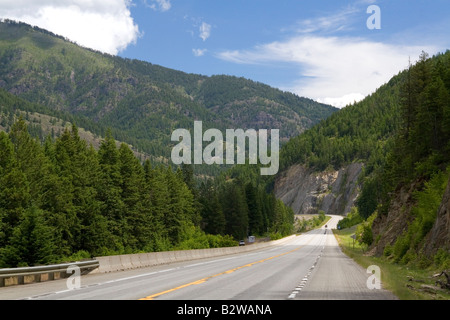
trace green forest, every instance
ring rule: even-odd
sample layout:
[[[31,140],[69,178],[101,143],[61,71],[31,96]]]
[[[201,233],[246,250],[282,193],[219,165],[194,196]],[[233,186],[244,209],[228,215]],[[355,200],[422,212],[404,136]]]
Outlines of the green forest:
[[[335,108],[293,95],[247,79],[227,76],[210,77],[185,73],[141,61],[120,58],[81,47],[48,31],[19,22],[5,20],[0,23],[0,74],[2,78],[0,93],[0,141],[0,267],[30,266],[104,255],[228,246],[233,246],[249,235],[277,238],[292,232],[293,213],[252,177],[254,168],[230,172],[217,166],[195,166],[171,167],[168,161],[171,149],[170,134],[176,128],[191,128],[195,120],[202,119],[205,128],[280,128],[284,139],[300,133],[334,112]],[[99,147],[79,136],[83,129],[104,140]],[[257,123],[251,121],[262,113]]]
[[[363,163],[359,196],[351,213],[341,223],[342,228],[362,223],[363,233],[360,238],[369,246],[377,244],[384,235],[375,233],[377,223],[392,214],[392,204],[401,189],[414,186],[414,205],[407,217],[408,225],[385,250],[385,255],[399,262],[407,263],[420,257],[424,242],[436,219],[436,214],[450,174],[450,51],[430,57],[424,51],[417,61],[363,100],[339,110],[247,79],[220,75],[208,77],[180,72],[137,60],[122,59],[83,48],[43,30],[22,23],[0,22],[0,73],[3,80],[0,92],[0,253],[0,267],[32,266],[106,255],[233,246],[249,235],[274,239],[293,233],[294,212],[274,196],[273,189],[277,176],[261,177],[257,166],[240,165],[232,167],[192,166],[171,167],[167,161],[171,147],[170,134],[176,128],[192,128],[194,121],[201,118],[207,128],[280,128],[283,147],[280,151],[280,177],[291,165],[300,164],[317,171],[336,170],[355,162]],[[39,116],[51,117],[53,122],[61,122],[61,132],[45,132]],[[82,129],[104,138],[97,148],[79,136]],[[438,255],[442,261],[450,261],[448,253]]]
[[[17,97],[34,104],[32,112],[39,109],[44,113],[75,123],[82,128],[104,138],[108,128],[116,140],[131,144],[133,148],[154,158],[170,159],[171,144],[170,134],[177,128],[192,129],[195,120],[203,121],[205,128],[216,128],[222,131],[229,128],[257,129],[264,128],[280,129],[280,138],[285,141],[311,127],[338,109],[251,80],[232,76],[219,75],[211,77],[183,72],[141,61],[113,56],[82,47],[42,29],[19,22],[5,20],[0,23],[0,66],[1,88]],[[197,168],[211,175],[216,172],[209,172],[210,167]]]
[[[404,231],[399,230],[394,242],[385,246],[385,255],[397,262],[407,263],[417,261],[433,261],[433,257],[424,257],[423,248],[428,234],[436,221],[436,215],[442,200],[449,176],[450,156],[450,51],[430,57],[425,51],[421,54],[418,60],[362,101],[348,106],[332,115],[303,134],[293,138],[280,150],[280,172],[297,162],[316,171],[335,170],[354,162],[360,162],[364,164],[363,172],[359,179],[361,188],[355,207],[339,224],[339,228],[346,228],[360,223],[363,230],[358,235],[359,240],[369,246],[376,246],[378,241],[385,236],[375,227],[389,216],[398,214],[392,204],[402,189],[411,190],[413,203],[411,211],[404,214],[407,224]],[[450,264],[449,248],[442,248],[434,252],[439,265]]]
[[[450,169],[450,51],[430,58],[424,51],[415,65],[411,65],[397,79],[399,121],[396,129],[386,145],[390,146],[384,150],[385,156],[367,171],[364,177],[361,192],[357,201],[357,209],[339,223],[342,228],[363,222],[360,240],[368,246],[375,245],[385,234],[376,231],[377,226],[390,215],[398,215],[394,208],[399,194],[404,190],[412,190],[412,207],[409,212],[404,208],[404,218],[407,222],[405,229],[399,231],[393,243],[388,243],[383,249],[383,255],[395,262],[403,264],[413,263],[423,268],[432,264],[444,269],[450,266],[450,248],[441,247],[425,253],[427,236],[435,224],[438,211],[449,179]]]
[[[301,163],[320,172],[329,168],[336,169],[356,161],[364,163],[363,183],[364,187],[359,201],[360,209],[366,219],[374,212],[380,202],[385,213],[389,205],[388,195],[399,186],[420,178],[427,180],[435,173],[445,170],[450,161],[450,52],[430,58],[426,52],[420,56],[418,62],[396,76],[363,101],[350,105],[329,117],[303,134],[293,138],[280,150],[280,172],[295,163]]]
[[[400,188],[415,181],[419,181],[419,192],[431,180],[437,175],[448,176],[447,167],[450,163],[450,52],[430,58],[424,51],[415,65],[411,65],[402,74],[401,80],[398,85],[398,109],[399,121],[395,133],[389,141],[389,147],[379,166],[374,167],[370,175],[368,174],[358,201],[360,212],[366,218],[376,210],[383,214],[387,214],[393,193]],[[445,190],[441,188],[441,194]]]
[[[369,182],[364,185],[359,202],[360,209],[366,216],[375,212],[382,216],[390,214],[391,203],[394,199],[392,195],[405,186],[415,185],[416,189],[413,194],[414,204],[410,214],[411,218],[407,228],[399,235],[394,243],[385,247],[384,254],[398,262],[407,263],[414,260],[423,266],[430,263],[429,257],[422,252],[426,238],[435,223],[437,214],[449,179],[450,169],[450,52],[430,58],[428,54],[423,51],[417,63],[406,70],[400,88],[400,108],[401,120],[400,127],[393,140],[393,145],[386,158],[385,166],[375,171]],[[433,250],[435,263],[444,267],[450,267],[450,248],[441,247]],[[368,239],[375,242],[376,239]],[[374,238],[379,235],[374,234]]]
[[[188,166],[176,169],[164,165],[153,166],[148,159],[142,164],[125,143],[118,146],[109,131],[98,151],[79,137],[77,126],[73,126],[56,139],[48,136],[43,143],[31,136],[24,120],[20,118],[14,124],[9,133],[0,132],[0,224],[0,267],[32,266],[106,255],[186,249],[210,248],[237,245],[237,241],[251,235],[270,235],[278,237],[292,233],[293,213],[272,195],[248,181],[224,177],[199,183],[194,177],[194,167]]]

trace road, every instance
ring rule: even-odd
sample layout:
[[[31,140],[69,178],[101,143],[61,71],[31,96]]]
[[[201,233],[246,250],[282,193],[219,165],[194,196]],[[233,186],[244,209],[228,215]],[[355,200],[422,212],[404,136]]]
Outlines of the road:
[[[335,227],[340,217],[333,216],[328,223],[328,229],[322,228],[291,238],[279,245],[248,253],[201,260],[106,274],[92,274],[81,277],[81,288],[68,290],[66,280],[61,280],[4,288],[0,288],[0,299],[89,300],[93,299],[98,300],[265,300],[346,299],[357,300],[374,299],[378,300],[396,299],[391,293],[382,289],[369,289],[366,284],[370,274],[342,253],[330,228]]]

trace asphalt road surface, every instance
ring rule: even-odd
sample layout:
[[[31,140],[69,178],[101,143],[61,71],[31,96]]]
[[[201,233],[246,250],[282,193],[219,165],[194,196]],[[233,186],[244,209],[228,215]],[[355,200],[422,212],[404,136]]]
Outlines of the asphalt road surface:
[[[246,253],[140,269],[106,274],[91,274],[81,277],[79,289],[68,289],[67,279],[4,288],[0,288],[0,300],[16,299],[79,300],[243,300],[302,300],[313,299],[364,300],[368,299],[377,300],[397,299],[394,295],[382,289],[369,289],[368,280],[372,275],[342,253],[330,228],[334,228],[341,217],[333,216],[328,223],[328,228],[322,228],[291,238],[279,245]]]

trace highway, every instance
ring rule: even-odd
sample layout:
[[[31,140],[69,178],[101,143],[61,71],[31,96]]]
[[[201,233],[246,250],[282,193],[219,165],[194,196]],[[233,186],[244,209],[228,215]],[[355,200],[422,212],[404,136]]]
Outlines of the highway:
[[[365,300],[369,299],[376,300],[397,299],[391,293],[382,289],[368,289],[367,282],[370,274],[342,253],[330,228],[334,228],[341,217],[333,216],[329,222],[327,229],[323,228],[290,238],[279,245],[243,254],[237,254],[213,258],[112,273],[86,275],[81,277],[81,287],[77,289],[68,289],[66,280],[61,280],[10,287],[0,288],[0,300],[24,299],[63,300],[303,300],[314,299]]]

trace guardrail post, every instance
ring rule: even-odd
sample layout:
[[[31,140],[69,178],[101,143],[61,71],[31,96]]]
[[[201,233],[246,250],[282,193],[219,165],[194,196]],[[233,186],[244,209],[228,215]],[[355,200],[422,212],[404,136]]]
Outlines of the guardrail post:
[[[81,274],[86,274],[99,267],[99,261],[97,260],[85,261],[69,263],[57,265],[30,267],[12,268],[0,269],[0,287],[4,287],[12,285],[21,285],[34,282],[48,281],[52,280],[65,278],[69,276],[66,273],[68,267],[73,266],[79,267],[82,272]]]

